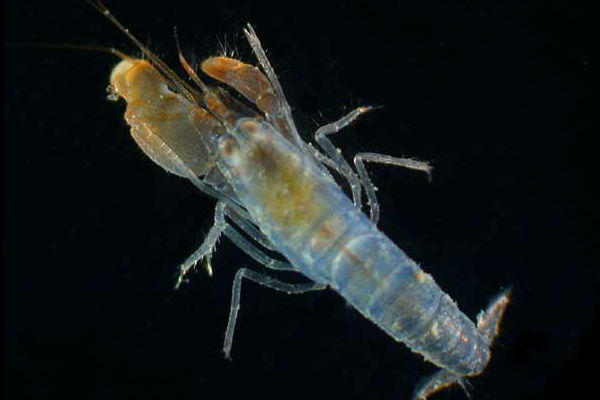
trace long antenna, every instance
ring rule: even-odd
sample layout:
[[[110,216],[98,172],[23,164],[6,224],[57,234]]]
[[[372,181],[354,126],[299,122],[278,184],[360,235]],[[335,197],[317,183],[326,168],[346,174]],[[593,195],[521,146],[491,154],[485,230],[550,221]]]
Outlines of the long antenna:
[[[143,53],[157,69],[167,77],[187,99],[193,102],[197,101],[197,97],[193,94],[196,92],[184,81],[165,63],[132,34],[119,21],[101,1],[88,0],[88,3],[102,14],[133,42]]]
[[[132,59],[132,57],[119,50],[112,47],[93,45],[87,45],[68,43],[56,43],[36,42],[31,43],[10,43],[5,45],[5,47],[12,48],[45,48],[63,50],[73,50],[95,52],[112,54],[124,60]]]

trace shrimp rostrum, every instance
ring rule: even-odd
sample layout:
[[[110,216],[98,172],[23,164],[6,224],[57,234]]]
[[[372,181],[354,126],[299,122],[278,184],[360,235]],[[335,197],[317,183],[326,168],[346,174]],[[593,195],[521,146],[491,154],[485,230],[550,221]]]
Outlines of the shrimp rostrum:
[[[464,387],[465,377],[481,374],[490,360],[490,348],[499,330],[499,323],[509,300],[509,290],[502,291],[477,318],[476,322],[471,321],[425,272],[378,228],[379,209],[375,188],[368,175],[365,163],[378,163],[415,169],[430,174],[432,168],[424,162],[372,153],[359,153],[354,158],[354,170],[328,138],[371,108],[357,108],[337,121],[319,128],[313,137],[318,147],[303,141],[299,135],[283,91],[252,26],[247,25],[244,32],[261,68],[222,56],[207,58],[200,66],[202,72],[230,89],[205,84],[179,51],[179,60],[194,84],[180,78],[160,59],[126,30],[101,3],[95,3],[102,13],[123,31],[145,54],[143,60],[120,54],[122,61],[111,71],[110,86],[113,96],[123,98],[127,103],[125,118],[138,145],[156,163],[169,172],[188,179],[202,191],[217,200],[214,224],[201,245],[180,267],[179,285],[194,266],[201,261],[211,274],[211,257],[218,238],[224,235],[248,255],[269,269],[294,271],[310,279],[311,283],[288,283],[246,268],[239,269],[234,278],[230,313],[226,330],[223,351],[229,357],[239,308],[242,282],[247,279],[267,287],[289,293],[299,293],[330,288],[339,293],[363,315],[393,337],[441,369],[415,390],[414,398],[424,399],[441,389],[457,383]],[[333,178],[334,173],[348,181],[352,199],[347,196]],[[362,212],[363,190],[370,208],[369,217]],[[277,252],[287,261],[271,258],[264,249]],[[238,100],[230,91],[236,92],[246,100]]]

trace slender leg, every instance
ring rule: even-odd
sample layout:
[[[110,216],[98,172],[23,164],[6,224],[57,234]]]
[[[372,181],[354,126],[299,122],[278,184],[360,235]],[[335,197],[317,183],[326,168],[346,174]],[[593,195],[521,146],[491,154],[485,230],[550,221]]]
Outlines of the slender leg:
[[[266,267],[271,269],[278,270],[294,271],[296,269],[289,263],[277,260],[267,255],[244,237],[225,220],[225,216],[230,218],[245,232],[258,242],[270,249],[274,247],[269,243],[267,238],[248,222],[234,212],[229,211],[226,204],[222,202],[218,202],[215,211],[215,221],[200,247],[181,265],[178,279],[176,285],[176,290],[185,280],[185,276],[199,261],[206,260],[205,267],[210,277],[212,276],[211,257],[217,242],[221,234],[225,234],[234,244],[252,258]]]
[[[315,133],[315,140],[323,149],[331,159],[337,171],[348,180],[352,193],[353,201],[356,207],[362,209],[361,188],[361,184],[359,179],[341,153],[341,151],[332,144],[327,135],[334,134],[351,123],[362,114],[371,110],[373,107],[360,107],[355,109],[338,120],[332,123],[320,127]],[[331,167],[331,164],[327,163],[325,164]]]
[[[509,301],[511,289],[510,287],[501,292],[495,297],[491,301],[486,310],[481,312],[477,318],[477,327],[479,332],[488,339],[490,347],[499,332],[499,324]],[[425,380],[413,394],[413,400],[424,400],[438,391],[451,386],[454,384],[459,384],[469,397],[469,393],[466,387],[467,382],[464,376],[458,376],[446,370],[440,370]]]
[[[268,256],[245,238],[229,225],[228,225],[223,229],[225,234],[235,245],[249,256],[269,269],[288,271],[296,271],[296,269],[289,263],[274,259]]]
[[[426,400],[431,395],[439,391],[449,387],[457,383],[463,390],[468,398],[471,398],[470,393],[467,388],[468,383],[465,378],[456,375],[446,370],[440,370],[425,379],[425,380],[413,394],[412,400]]]
[[[270,257],[240,234],[232,225],[226,224],[223,233],[239,248],[252,258],[266,267],[274,270],[295,271],[296,269],[289,263],[274,259]],[[234,210],[231,210],[228,206],[223,209],[224,214],[236,224],[243,231],[262,246],[270,250],[276,251],[275,247],[263,233],[247,219],[239,214]]]
[[[323,154],[316,148],[311,143],[307,143],[307,147],[311,152],[311,153],[318,162],[317,165],[321,171],[323,171],[332,181],[336,181],[335,180],[330,172],[327,168],[328,166],[332,170],[340,173],[336,163],[328,157]]]
[[[186,177],[202,192],[216,199],[220,202],[227,204],[227,206],[232,208],[236,210],[240,215],[244,215],[245,213],[237,199],[225,196],[223,194],[195,176],[193,172],[182,163],[181,162],[182,170],[186,172]]]
[[[244,268],[240,268],[237,272],[235,276],[232,288],[232,297],[229,317],[224,340],[223,351],[227,359],[231,359],[230,355],[235,327],[240,306],[241,287],[242,279],[246,278],[263,286],[290,294],[299,294],[311,291],[322,290],[326,288],[326,285],[312,282],[311,283],[297,284],[287,283],[257,272]]]
[[[370,215],[372,223],[377,225],[380,213],[379,203],[376,194],[376,189],[371,180],[366,169],[363,161],[369,162],[397,166],[422,171],[427,173],[429,181],[431,181],[431,172],[433,168],[426,162],[405,158],[401,158],[375,153],[357,153],[354,158],[354,163],[359,174],[362,185],[364,186],[370,208]]]
[[[262,246],[270,250],[276,250],[269,240],[253,223],[248,220],[249,216],[239,215],[235,210],[231,210],[228,206],[226,209],[227,216],[248,235]]]
[[[189,271],[191,269],[200,261],[204,259],[207,261],[205,266],[210,277],[212,275],[212,270],[210,262],[211,255],[214,250],[217,241],[227,225],[224,216],[225,203],[219,201],[215,208],[214,224],[209,231],[200,247],[193,253],[186,260],[180,267],[179,275],[175,287],[177,290],[185,280],[185,277]]]
[[[271,85],[279,104],[278,105],[278,112],[283,120],[287,131],[295,144],[307,154],[309,154],[307,146],[302,140],[299,135],[292,116],[291,109],[284,94],[283,90],[271,65],[268,59],[260,41],[253,27],[249,23],[243,31],[264,72]]]

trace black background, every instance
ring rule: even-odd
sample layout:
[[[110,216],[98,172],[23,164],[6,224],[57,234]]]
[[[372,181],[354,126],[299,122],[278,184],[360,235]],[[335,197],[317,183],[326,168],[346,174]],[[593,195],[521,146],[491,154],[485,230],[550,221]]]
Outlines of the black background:
[[[431,160],[435,168],[432,184],[419,174],[377,166],[370,167],[383,207],[380,228],[424,267],[471,318],[503,287],[514,284],[514,292],[491,363],[483,375],[472,380],[474,399],[530,399],[575,398],[594,386],[598,340],[598,200],[590,192],[597,184],[596,148],[591,146],[591,12],[569,1],[344,1],[325,4],[298,1],[272,3],[173,1],[150,4],[140,1],[108,4],[123,23],[169,63],[176,63],[172,27],[177,24],[186,53],[197,60],[232,49],[237,57],[254,62],[240,30],[245,22],[252,22],[267,48],[306,140],[319,125],[333,120],[357,105],[383,105],[335,138],[347,156],[366,150]],[[25,44],[60,43],[113,46],[136,55],[140,52],[85,2],[4,2],[3,123],[4,250],[3,257],[3,392],[6,399],[32,398],[127,399],[278,398],[407,399],[416,383],[435,369],[359,315],[332,291],[291,297],[247,283],[230,363],[220,351],[227,316],[232,278],[238,266],[260,268],[226,240],[219,244],[212,280],[199,271],[181,291],[173,290],[177,265],[195,249],[211,225],[214,201],[197,192],[192,185],[157,168],[135,147],[122,116],[125,105],[106,101],[104,92],[115,57],[89,52],[18,46]],[[457,389],[434,398],[465,398]],[[280,275],[291,282],[303,278]]]

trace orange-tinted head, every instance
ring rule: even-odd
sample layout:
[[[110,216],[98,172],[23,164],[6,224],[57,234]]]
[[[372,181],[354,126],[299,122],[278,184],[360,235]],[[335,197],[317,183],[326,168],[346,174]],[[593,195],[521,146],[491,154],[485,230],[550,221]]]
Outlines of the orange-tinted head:
[[[166,81],[161,75],[148,61],[140,59],[129,59],[125,59],[118,63],[113,69],[110,76],[111,92],[129,101],[142,95],[147,96],[154,94],[159,90],[166,88]]]

